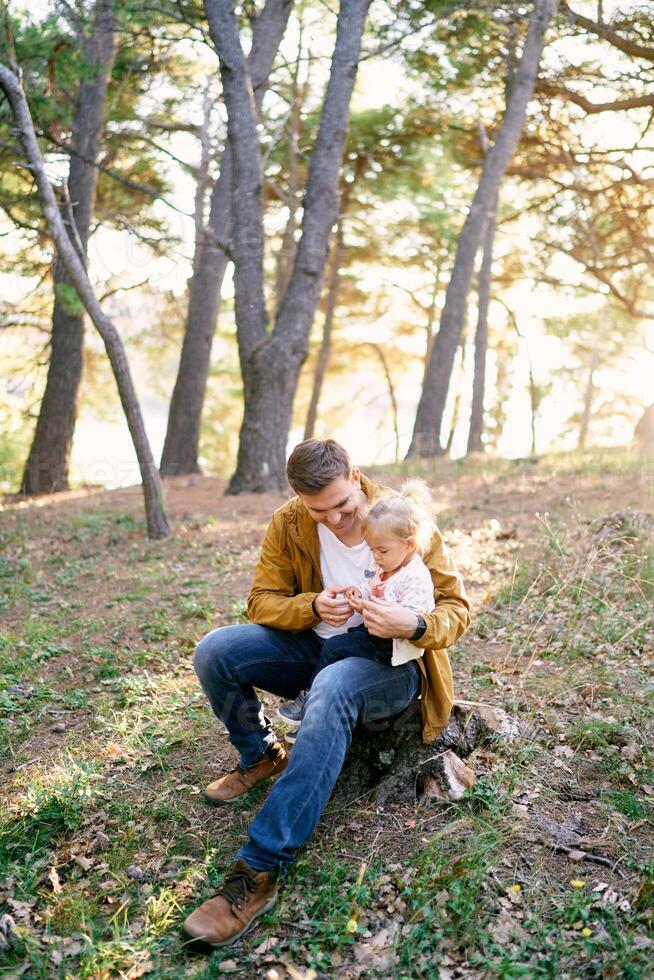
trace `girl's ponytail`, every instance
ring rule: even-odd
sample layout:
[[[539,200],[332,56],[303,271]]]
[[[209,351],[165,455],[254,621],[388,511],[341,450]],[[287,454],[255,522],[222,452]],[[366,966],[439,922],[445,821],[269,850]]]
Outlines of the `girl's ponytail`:
[[[435,524],[432,512],[432,497],[426,482],[418,478],[413,478],[404,482],[400,491],[400,495],[406,502],[410,509],[416,525],[415,534],[418,552],[422,554],[429,547],[435,528]]]

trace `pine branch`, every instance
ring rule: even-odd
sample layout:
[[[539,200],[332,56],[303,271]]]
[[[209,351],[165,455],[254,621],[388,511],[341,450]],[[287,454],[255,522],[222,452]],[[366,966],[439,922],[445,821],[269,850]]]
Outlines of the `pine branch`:
[[[588,114],[621,111],[646,107],[654,107],[654,94],[641,96],[635,96],[623,99],[618,99],[610,102],[598,103],[592,102],[581,95],[563,87],[542,82],[537,85],[537,90],[542,93],[575,104]]]
[[[578,26],[583,27],[586,31],[599,37],[629,56],[636,58],[642,58],[649,61],[654,61],[654,47],[642,45],[623,37],[618,31],[606,24],[596,22],[573,11],[565,1],[560,4],[561,11],[565,13],[572,22]]]

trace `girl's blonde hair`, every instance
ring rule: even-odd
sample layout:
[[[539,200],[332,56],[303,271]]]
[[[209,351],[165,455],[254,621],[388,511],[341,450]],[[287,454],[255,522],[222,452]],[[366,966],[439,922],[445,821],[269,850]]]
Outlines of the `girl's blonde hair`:
[[[431,509],[432,499],[426,483],[419,479],[413,479],[404,483],[399,493],[383,497],[377,501],[363,517],[363,532],[365,537],[372,530],[381,529],[402,540],[415,539],[417,552],[422,555],[428,548],[435,530],[435,524]]]

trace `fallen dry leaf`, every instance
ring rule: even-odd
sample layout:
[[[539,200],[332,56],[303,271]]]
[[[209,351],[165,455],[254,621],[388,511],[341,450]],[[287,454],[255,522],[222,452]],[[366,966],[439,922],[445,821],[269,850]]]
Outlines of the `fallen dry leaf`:
[[[523,941],[529,938],[529,934],[511,915],[500,915],[489,927],[489,931],[497,943],[504,946],[512,940]]]
[[[94,866],[94,862],[92,858],[88,858],[81,854],[76,853],[71,855],[74,862],[86,873]]]
[[[273,949],[278,944],[279,940],[277,936],[270,936],[265,939],[253,950],[253,954],[259,956],[267,953]]]
[[[62,887],[60,879],[56,869],[53,865],[49,870],[48,875],[48,880],[52,887],[53,892],[57,894],[61,893]]]
[[[6,902],[7,906],[11,909],[14,914],[14,918],[22,924],[29,924],[34,910],[34,902],[26,902],[7,897]]]
[[[131,966],[124,975],[127,980],[135,980],[153,971],[154,969],[154,965],[151,959],[148,957],[138,963]]]

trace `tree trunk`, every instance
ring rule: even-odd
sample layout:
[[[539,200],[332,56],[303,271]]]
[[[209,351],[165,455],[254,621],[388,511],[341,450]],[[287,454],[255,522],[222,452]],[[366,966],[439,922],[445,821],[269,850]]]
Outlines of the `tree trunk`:
[[[370,346],[375,352],[380,362],[388,390],[391,406],[391,410],[394,438],[394,459],[395,463],[399,463],[399,445],[400,441],[399,424],[399,412],[395,388],[386,356],[383,349],[383,345],[372,342],[367,342],[367,346]]]
[[[55,299],[53,310],[49,365],[46,384],[31,446],[22,477],[20,492],[29,495],[54,493],[68,488],[69,465],[77,408],[77,399],[82,370],[83,316],[70,313],[59,299]],[[55,260],[53,277],[56,296],[60,286],[70,287],[63,265]]]
[[[317,419],[318,407],[325,375],[329,361],[334,314],[335,309],[338,299],[339,273],[342,265],[344,252],[343,233],[343,214],[341,214],[337,225],[335,247],[331,267],[322,339],[314,374],[312,393],[305,424],[304,439],[313,438]]]
[[[483,414],[487,352],[488,346],[488,313],[492,271],[493,245],[495,233],[495,214],[490,214],[484,238],[482,263],[479,270],[478,291],[478,317],[475,338],[474,371],[470,426],[467,453],[483,451],[482,435],[484,418]]]
[[[474,269],[475,259],[491,211],[497,198],[502,177],[518,142],[524,122],[528,103],[533,96],[546,30],[556,8],[557,0],[536,0],[518,68],[511,89],[503,121],[494,143],[485,159],[480,180],[458,242],[454,265],[447,291],[438,334],[432,350],[427,377],[420,399],[408,458],[417,455],[431,457],[442,454],[440,431],[455,354],[463,324],[466,302]]]
[[[317,138],[312,154],[303,209],[302,233],[289,282],[272,334],[268,334],[263,283],[262,166],[256,123],[249,94],[249,79],[231,0],[204,0],[211,36],[220,60],[228,122],[229,142],[233,157],[233,179],[235,294],[238,346],[244,382],[244,415],[240,436],[237,467],[229,486],[228,493],[278,491],[286,488],[285,467],[287,438],[300,368],[306,356],[309,334],[321,290],[331,230],[337,218],[339,176],[346,137],[350,100],[358,66],[363,28],[370,0],[342,0],[339,11],[335,49]]]
[[[288,138],[288,216],[277,258],[275,284],[275,311],[277,315],[289,282],[296,251],[297,214],[299,207],[299,141],[301,116],[305,93],[305,86],[299,84],[299,70],[301,61],[303,24],[300,22],[298,46],[298,56],[293,76],[292,100]]]
[[[199,132],[200,150],[200,158],[197,170],[197,176],[194,200],[194,220],[195,236],[193,262],[192,267],[194,273],[197,269],[200,255],[204,242],[206,202],[210,179],[209,169],[211,160],[212,128],[211,122],[213,101],[210,84],[206,83],[203,98],[203,121]]]
[[[524,343],[527,356],[530,405],[531,449],[531,455],[536,457],[536,421],[539,403],[539,394],[535,379],[533,368],[533,361],[527,337],[520,331],[515,314],[501,298],[497,295],[496,299],[504,308],[520,341]]]
[[[423,363],[422,388],[425,385],[435,338],[434,327],[434,323],[436,316],[436,308],[438,295],[440,291],[440,277],[441,273],[439,264],[436,271],[429,308],[427,312],[427,320],[425,325],[426,335],[426,342]]]
[[[531,455],[536,457],[537,453],[536,422],[538,408],[538,399],[536,385],[533,370],[533,365],[529,354],[529,382],[530,404],[531,440]]]
[[[577,448],[581,450],[585,449],[589,428],[595,389],[594,382],[595,373],[599,364],[599,356],[597,348],[593,348],[588,373],[584,397],[584,404],[578,437],[578,441]]]
[[[195,269],[189,283],[187,314],[179,366],[170,404],[167,428],[160,465],[162,475],[167,476],[199,472],[198,456],[201,419],[211,358],[211,351],[219,308],[221,288],[229,260],[224,250],[229,234],[231,184],[231,158],[227,149],[222,155],[220,175],[212,188],[208,228],[196,250]]]
[[[455,704],[447,725],[434,741],[425,745],[421,739],[422,725],[418,701],[414,702],[400,714],[373,724],[375,727],[359,725],[355,730],[352,743],[335,789],[333,800],[344,806],[372,792],[378,803],[414,801],[421,796],[427,780],[435,777],[440,782],[439,762],[444,753],[454,751],[460,758],[465,758],[479,745],[493,737],[495,733],[480,713]]]
[[[273,336],[242,363],[245,411],[239,437],[238,469],[229,486],[227,493],[251,492],[256,493],[279,492],[285,489],[284,465],[286,457],[286,445],[292,417],[293,399],[299,374],[304,358],[280,342],[278,337]]]
[[[444,449],[444,455],[450,455],[458,424],[462,397],[466,372],[466,353],[467,349],[465,333],[462,333],[460,344],[461,353],[459,369],[456,372],[456,384],[454,401],[452,409],[452,415],[448,435]]]
[[[55,298],[52,321],[51,353],[46,385],[33,440],[22,478],[21,491],[26,494],[50,493],[68,488],[69,463],[77,411],[77,399],[82,371],[84,315],[62,263],[55,259],[53,272]],[[115,55],[116,26],[113,0],[97,0],[91,33],[81,41],[85,70],[93,68],[90,76],[80,81],[71,135],[71,152],[67,185],[72,214],[66,214],[66,221],[75,223],[74,239],[78,242],[82,260],[86,262],[88,239],[95,203],[98,171],[94,163],[98,155],[104,123],[106,95]]]
[[[330,355],[334,313],[338,301],[339,285],[339,274],[343,264],[344,254],[344,225],[352,195],[368,163],[368,156],[359,156],[354,167],[353,178],[343,186],[341,193],[340,212],[334,237],[334,251],[329,279],[325,318],[322,341],[314,376],[313,388],[305,425],[304,439],[313,438],[319,402]]]
[[[152,538],[160,538],[170,534],[170,529],[164,507],[162,487],[147,438],[139,405],[121,338],[113,323],[103,312],[90,283],[86,269],[62,219],[52,185],[49,180],[36,136],[28,104],[19,79],[18,68],[15,74],[0,63],[0,85],[9,100],[28,166],[34,177],[46,220],[60,259],[74,288],[102,338],[110,361],[136,453],[143,484],[148,535]]]
[[[222,153],[219,176],[212,190],[208,223],[197,244],[193,275],[189,281],[189,295],[185,328],[179,367],[170,406],[167,429],[161,460],[161,473],[165,475],[199,472],[198,456],[202,409],[204,403],[213,341],[220,304],[220,294],[229,259],[227,254],[231,231],[232,156],[229,142]],[[260,111],[275,57],[284,34],[292,6],[292,0],[269,0],[253,24],[252,47],[248,61],[257,114]]]

